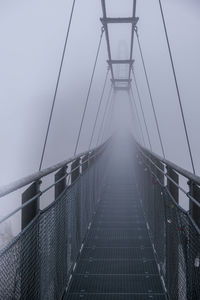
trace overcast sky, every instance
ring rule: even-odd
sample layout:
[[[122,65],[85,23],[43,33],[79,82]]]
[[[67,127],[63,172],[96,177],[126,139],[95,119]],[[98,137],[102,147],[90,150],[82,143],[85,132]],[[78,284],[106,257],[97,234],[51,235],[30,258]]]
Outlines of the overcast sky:
[[[0,0],[0,34],[1,38],[0,57],[0,123],[1,154],[0,158],[1,170],[0,177],[1,185],[5,184],[38,170],[41,153],[54,91],[56,79],[72,3],[72,0]],[[77,133],[86,96],[100,34],[101,26],[99,19],[102,15],[100,0],[77,0],[68,43],[60,85],[45,155],[43,168],[65,159],[73,154]],[[190,170],[191,166],[187,149],[177,97],[159,10],[158,0],[137,0],[137,14],[140,19],[138,25],[140,38],[149,75],[151,87],[167,158]],[[200,22],[200,5],[198,0],[163,0],[163,4],[178,80],[196,168],[198,175],[200,171],[200,162],[199,158],[200,146],[198,135],[200,106],[199,102],[200,94],[200,38],[199,34]],[[80,143],[79,152],[88,147],[93,123],[107,67],[106,63],[107,51],[104,38],[101,50]],[[135,40],[134,48],[135,70],[141,94],[154,151],[161,154],[159,142],[137,45]],[[126,57],[130,46],[130,25],[111,25],[110,30],[112,58]],[[131,124],[130,110],[127,95],[120,93],[116,99],[114,120],[121,124]],[[108,16],[131,16],[132,0],[107,0]],[[109,83],[105,89],[108,94]]]

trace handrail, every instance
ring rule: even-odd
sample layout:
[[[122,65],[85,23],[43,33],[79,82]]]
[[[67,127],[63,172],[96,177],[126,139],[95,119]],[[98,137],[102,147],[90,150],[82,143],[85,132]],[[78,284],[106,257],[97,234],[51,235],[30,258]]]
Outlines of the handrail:
[[[62,168],[71,163],[75,160],[81,157],[98,150],[99,149],[104,148],[108,141],[105,142],[105,143],[100,146],[94,148],[89,151],[88,150],[78,154],[68,159],[54,165],[45,169],[34,173],[28,176],[24,177],[9,184],[4,186],[0,187],[0,198],[13,192],[34,182],[39,180],[44,177]]]
[[[1,218],[0,219],[0,224],[2,223],[14,215],[19,211],[26,207],[44,194],[58,183],[74,172],[74,171],[78,169],[86,163],[90,161],[92,159],[98,156],[108,143],[110,139],[109,138],[106,142],[101,145],[100,146],[88,151],[79,154],[73,157],[73,159],[70,158],[69,160],[60,163],[44,170],[36,173],[31,176],[37,179],[29,181],[29,179],[31,175],[25,178],[26,182],[29,182],[22,186],[22,187],[27,185],[28,184],[35,182],[39,180],[43,177],[48,175],[55,171],[64,167],[67,167],[68,164],[74,161],[79,158],[80,159],[86,155],[91,154],[88,157],[84,162],[80,161],[78,165],[74,168],[73,168],[63,176],[42,191],[40,191],[35,195],[29,199],[24,203],[15,209],[5,216]],[[50,169],[52,170],[45,175],[36,178],[37,174],[43,172],[43,175],[48,170]],[[15,182],[13,184],[13,188],[18,189],[17,185],[14,186]],[[11,188],[10,190],[7,194],[11,193],[12,192]]]
[[[191,195],[183,188],[172,179],[169,175],[156,165],[156,163],[152,161],[152,159],[148,157],[149,156],[143,153],[145,152],[141,151],[140,153],[142,154],[144,158],[147,158],[152,165],[164,176],[170,181],[182,192],[193,202],[200,208],[200,203]],[[164,186],[160,181],[156,174],[152,171],[151,167],[146,163],[144,163],[149,169],[151,173],[152,174],[156,177],[160,184]]]
[[[14,215],[19,211],[26,207],[31,203],[37,199],[39,197],[40,197],[53,187],[58,183],[64,179],[71,174],[81,166],[88,162],[91,159],[95,157],[100,153],[98,152],[97,152],[93,155],[92,155],[86,160],[82,163],[82,162],[76,167],[70,170],[72,171],[68,172],[58,180],[56,181],[52,184],[46,188],[42,191],[39,192],[27,201],[15,209],[5,216],[1,218],[0,219],[0,224],[7,220],[8,219],[12,216]],[[90,151],[86,152],[89,153],[90,153]],[[102,149],[97,149],[100,150]],[[83,155],[79,156],[80,157]]]
[[[181,167],[180,167],[174,163],[168,160],[163,158],[159,155],[136,143],[138,147],[142,149],[142,150],[148,154],[153,156],[154,157],[158,160],[166,165],[177,172],[178,173],[186,178],[187,178],[198,185],[200,185],[200,176],[195,175],[189,171]]]

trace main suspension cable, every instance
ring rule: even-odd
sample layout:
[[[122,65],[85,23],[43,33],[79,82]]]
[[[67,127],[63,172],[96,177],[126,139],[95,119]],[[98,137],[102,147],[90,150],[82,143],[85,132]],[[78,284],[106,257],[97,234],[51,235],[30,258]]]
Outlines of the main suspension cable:
[[[171,49],[168,33],[166,23],[163,9],[161,0],[159,0],[160,12],[161,12],[162,20],[164,28],[166,40],[167,42],[168,50],[170,58],[171,65],[172,67],[173,75],[175,83],[178,98],[181,114],[184,127],[185,134],[189,153],[193,172],[195,175],[195,170],[193,157],[190,143],[189,136],[186,124],[186,122],[183,109],[181,97],[178,82],[175,67]]]
[[[106,73],[106,75],[102,91],[98,107],[95,120],[93,128],[91,137],[89,145],[89,150],[90,150],[94,136],[95,131],[96,127],[99,114],[101,108],[102,102],[104,95],[107,82],[108,76],[110,70],[109,66]]]
[[[148,76],[146,66],[144,60],[143,52],[142,50],[138,32],[137,27],[135,27],[135,30],[138,44],[141,58],[145,75],[146,80],[149,93],[150,98],[153,111],[154,117],[155,118],[156,126],[160,142],[162,152],[164,159],[165,157],[165,153],[163,144],[159,127],[157,116],[155,109],[154,103],[151,90]]]
[[[131,94],[129,89],[128,93],[130,105],[132,112],[133,117],[134,115],[134,111],[133,104],[134,104],[136,115],[138,123],[141,133],[141,135],[144,146],[146,146],[146,145],[145,141],[142,127],[141,122],[138,111],[135,99],[133,92],[133,90]],[[132,97],[132,102],[131,100]]]
[[[112,93],[113,88],[112,85],[112,83],[108,94],[108,95],[105,108],[104,111],[103,117],[102,120],[99,131],[97,141],[96,146],[98,146],[100,138],[102,134],[103,129],[106,115],[109,105]]]
[[[136,78],[136,76],[134,71],[132,68],[133,77],[137,93],[140,106],[140,107],[142,114],[143,120],[145,127],[148,140],[149,145],[150,147],[151,152],[152,150],[152,146],[149,132],[146,119],[144,112],[143,106],[140,93]],[[132,97],[133,95],[133,91],[131,87]]]
[[[90,96],[91,89],[93,81],[96,68],[98,59],[101,46],[104,30],[104,29],[102,26],[100,38],[97,51],[95,60],[91,77],[88,91],[86,99],[82,116],[77,139],[74,152],[74,155],[76,155],[80,139],[80,137],[83,125],[84,120],[87,107],[89,98]]]
[[[113,94],[111,99],[109,108],[107,114],[107,120],[106,120],[102,136],[101,140],[101,144],[102,144],[104,139],[105,133],[106,131],[109,132],[111,128],[111,126],[113,119],[113,115],[114,107],[116,96],[114,89],[113,90]],[[109,118],[110,115],[110,120]]]
[[[57,78],[55,89],[53,99],[50,113],[48,123],[45,137],[43,146],[42,153],[39,166],[39,171],[41,170],[42,166],[47,143],[49,132],[53,114],[54,109],[57,96],[58,89],[61,75],[62,71],[65,54],[69,36],[71,26],[74,10],[76,0],[74,0],[72,5],[70,17],[69,21],[66,35],[64,45],[62,54],[61,59],[60,65]]]

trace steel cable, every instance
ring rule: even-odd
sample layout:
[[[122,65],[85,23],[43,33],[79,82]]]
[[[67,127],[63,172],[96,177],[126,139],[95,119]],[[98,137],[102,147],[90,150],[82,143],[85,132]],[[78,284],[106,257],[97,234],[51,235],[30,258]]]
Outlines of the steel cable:
[[[108,70],[107,70],[105,79],[101,95],[97,111],[95,120],[93,128],[91,137],[89,145],[89,150],[90,150],[94,136],[95,131],[97,123],[98,117],[99,117],[99,113],[101,108],[102,102],[104,95],[107,82],[108,76],[110,69],[108,66]]]
[[[76,155],[80,139],[80,137],[83,125],[84,120],[87,107],[90,94],[93,81],[95,72],[98,59],[101,46],[101,44],[103,36],[104,31],[103,26],[101,30],[100,40],[99,42],[97,51],[95,60],[91,77],[88,91],[86,99],[82,116],[77,139],[74,152],[74,155]]]
[[[155,109],[153,98],[151,90],[148,76],[146,66],[144,60],[143,52],[142,50],[138,32],[137,27],[135,27],[135,30],[138,44],[141,58],[144,71],[147,84],[149,94],[153,111],[154,116],[156,124],[156,126],[159,138],[160,143],[163,156],[165,159],[165,153],[163,144],[159,127],[157,116]]]
[[[111,85],[108,95],[107,102],[106,100],[106,105],[104,111],[103,117],[100,127],[98,136],[96,146],[98,145],[100,138],[102,134],[103,129],[106,115],[110,101],[112,93],[112,89],[113,89],[112,85]]]
[[[107,130],[108,133],[111,129],[111,125],[113,120],[113,115],[115,100],[115,90],[113,93],[113,97],[112,97],[110,102],[110,106],[108,110],[107,114],[106,118],[107,117],[104,128],[101,140],[101,145],[103,142],[104,138],[106,130]],[[109,116],[110,114],[110,119],[108,118]]]
[[[161,12],[162,20],[164,28],[166,40],[167,42],[168,50],[170,58],[171,65],[172,67],[173,75],[175,83],[178,98],[181,114],[184,127],[185,134],[189,153],[193,172],[195,175],[195,170],[193,157],[190,143],[189,136],[186,124],[186,122],[183,109],[181,97],[178,82],[175,68],[170,43],[167,28],[164,14],[161,0],[159,0],[160,12]]]
[[[57,96],[58,89],[61,75],[62,71],[65,54],[69,36],[71,26],[74,10],[76,0],[74,0],[72,6],[70,17],[69,21],[66,35],[64,45],[62,54],[61,59],[60,65],[57,78],[55,89],[53,99],[50,113],[48,123],[45,137],[43,146],[42,153],[39,166],[39,171],[41,170],[42,166],[47,143],[49,132],[53,114],[54,109]]]
[[[130,105],[132,112],[133,118],[134,116],[134,112],[133,103],[135,107],[136,117],[137,117],[138,123],[141,133],[142,140],[145,147],[146,147],[144,136],[141,123],[139,116],[139,115],[136,103],[135,98],[133,94],[133,90],[132,92],[132,96],[129,90],[129,92],[128,93]],[[131,100],[132,97],[132,102]]]
[[[133,77],[137,93],[140,107],[142,114],[143,119],[145,127],[148,140],[151,151],[152,151],[152,148],[150,136],[147,124],[146,119],[144,112],[144,111],[141,98],[140,93],[137,82],[134,70],[132,68]],[[133,97],[133,92],[131,88],[132,95]]]

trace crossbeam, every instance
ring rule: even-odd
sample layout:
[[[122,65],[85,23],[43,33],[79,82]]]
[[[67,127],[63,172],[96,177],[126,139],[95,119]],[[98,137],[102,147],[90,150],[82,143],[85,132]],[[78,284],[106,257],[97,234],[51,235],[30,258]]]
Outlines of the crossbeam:
[[[132,58],[131,60],[129,59],[127,60],[107,60],[107,62],[109,65],[118,64],[126,64],[133,65],[134,61]]]
[[[111,79],[111,82],[114,83],[131,83],[132,79]]]
[[[128,73],[128,77],[130,80],[131,74],[131,69],[134,61],[133,60],[133,43],[134,37],[135,27],[139,19],[139,18],[135,16],[136,12],[136,0],[133,0],[132,16],[131,17],[127,17],[115,18],[107,17],[106,6],[105,0],[101,0],[102,7],[103,17],[100,19],[103,25],[105,32],[108,54],[108,63],[110,67],[112,80],[113,79],[115,79],[113,68],[113,64],[118,64],[116,63],[122,64],[127,63],[129,68]],[[108,24],[121,24],[123,23],[127,23],[131,24],[131,39],[130,52],[129,56],[127,60],[112,60],[110,42],[108,28]]]
[[[138,17],[133,17],[117,18],[113,18],[103,17],[105,18],[100,18],[101,21],[103,25],[108,24],[114,24],[129,23],[135,26],[137,23],[139,19]]]
[[[129,92],[131,86],[129,85],[125,87],[114,86],[114,91],[125,91]]]

